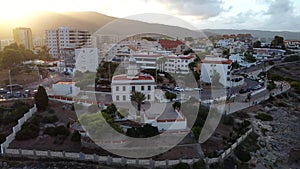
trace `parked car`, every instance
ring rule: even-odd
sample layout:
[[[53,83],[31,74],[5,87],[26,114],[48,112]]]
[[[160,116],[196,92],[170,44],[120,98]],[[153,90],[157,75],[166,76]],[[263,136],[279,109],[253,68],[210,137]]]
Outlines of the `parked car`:
[[[174,90],[174,91],[178,91],[181,92],[185,90],[179,87],[175,87]]]
[[[188,91],[193,91],[195,89],[191,88],[186,88],[183,90]]]
[[[9,91],[3,88],[0,88],[0,94],[2,95],[7,93]]]
[[[13,97],[16,98],[18,98],[22,96],[20,91],[17,91],[13,93]]]
[[[257,90],[262,88],[263,86],[262,87],[259,83],[259,85],[257,85],[251,88],[251,90]]]
[[[249,92],[248,89],[245,89],[243,88],[239,90],[239,93],[242,94]]]
[[[199,91],[203,91],[203,88],[195,88],[192,90]]]

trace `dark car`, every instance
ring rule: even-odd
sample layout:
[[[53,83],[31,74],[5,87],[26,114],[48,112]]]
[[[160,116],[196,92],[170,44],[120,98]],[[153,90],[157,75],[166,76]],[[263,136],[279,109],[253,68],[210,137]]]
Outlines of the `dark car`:
[[[240,89],[239,93],[242,94],[249,92],[249,90],[247,89],[241,88],[243,89]]]
[[[18,92],[14,92],[13,95],[14,98],[18,98],[22,96],[20,91],[16,91]]]
[[[2,95],[7,93],[9,91],[3,88],[0,88],[0,94]]]

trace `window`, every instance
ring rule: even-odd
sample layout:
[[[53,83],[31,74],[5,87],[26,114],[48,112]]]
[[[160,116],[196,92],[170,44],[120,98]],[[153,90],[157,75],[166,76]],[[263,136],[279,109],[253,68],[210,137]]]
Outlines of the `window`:
[[[116,91],[119,91],[119,86],[116,86]]]
[[[126,86],[123,86],[123,91],[126,91]]]
[[[148,86],[148,91],[152,90],[151,89],[151,86]]]
[[[144,86],[141,86],[141,90],[144,91]]]
[[[132,86],[132,92],[135,92],[135,86]]]
[[[116,101],[119,101],[119,95],[116,96]]]
[[[126,95],[123,95],[123,101],[126,101]]]
[[[148,97],[148,100],[151,100],[151,95],[146,96]]]

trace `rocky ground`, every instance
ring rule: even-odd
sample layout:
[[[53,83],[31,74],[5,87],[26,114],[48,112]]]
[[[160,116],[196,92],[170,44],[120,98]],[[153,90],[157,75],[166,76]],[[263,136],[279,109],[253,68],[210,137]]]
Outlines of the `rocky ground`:
[[[261,149],[252,154],[252,158],[251,163],[256,167],[253,167],[257,169],[266,168],[276,168],[280,169],[291,168],[296,169],[300,168],[300,122],[300,108],[299,104],[300,99],[300,95],[291,91],[276,97],[270,101],[256,107],[259,112],[263,112],[273,117],[273,121],[262,121],[255,118],[257,111],[250,111],[250,108],[247,113],[251,116],[251,121],[253,122],[253,126],[256,132],[260,135],[258,139],[258,144],[260,145]]]

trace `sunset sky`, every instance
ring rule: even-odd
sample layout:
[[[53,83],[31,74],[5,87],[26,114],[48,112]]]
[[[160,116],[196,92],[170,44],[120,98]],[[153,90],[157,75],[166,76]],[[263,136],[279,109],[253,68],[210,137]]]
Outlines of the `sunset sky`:
[[[188,0],[190,1],[182,0],[84,0],[45,0],[41,1],[31,0],[22,1],[16,0],[10,0],[1,3],[0,10],[0,22],[9,23],[15,22],[25,16],[36,15],[40,11],[66,12],[71,11],[93,11],[112,16],[119,17],[126,17],[137,14],[148,13],[160,13],[174,16],[182,19],[191,24],[198,29],[210,28],[213,29],[245,29],[276,30],[299,31],[300,25],[300,0]]]

